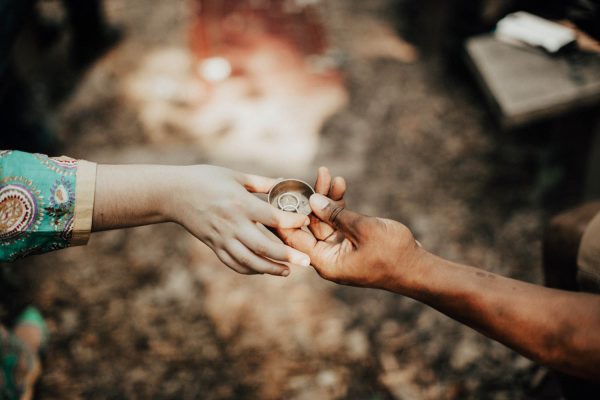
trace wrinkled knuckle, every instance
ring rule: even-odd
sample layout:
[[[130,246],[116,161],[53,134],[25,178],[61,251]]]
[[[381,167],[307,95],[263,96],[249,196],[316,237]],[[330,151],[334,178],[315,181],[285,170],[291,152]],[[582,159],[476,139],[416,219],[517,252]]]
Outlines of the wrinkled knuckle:
[[[282,213],[284,212],[280,212],[277,210],[272,210],[268,213],[267,217],[267,221],[266,222],[273,226],[285,227],[285,225],[286,215]]]
[[[254,248],[254,252],[258,255],[263,256],[267,255],[268,251],[268,249],[263,245],[258,245]]]
[[[224,260],[227,258],[227,252],[221,249],[217,249],[215,252],[215,253],[219,259],[223,261]]]
[[[381,232],[386,233],[390,233],[392,232],[394,227],[392,221],[387,219],[379,218],[374,218],[373,223],[374,227],[378,228]]]
[[[345,209],[342,205],[338,204],[337,205],[331,206],[331,211],[329,216],[329,220],[331,223],[335,223],[338,219],[341,213],[342,214],[343,213]]]
[[[284,240],[284,243],[288,245],[288,246],[292,248],[297,249],[302,246],[302,239],[296,236],[292,236],[288,238],[286,239],[288,240]]]
[[[214,248],[217,247],[217,243],[215,239],[211,234],[206,234],[200,233],[198,234],[194,234],[197,239],[198,239],[208,246],[212,249],[216,249]],[[216,256],[219,256],[218,252]]]
[[[412,235],[411,231],[404,225],[392,220],[387,219],[375,218],[376,226],[381,235],[382,233],[387,238],[393,238],[404,239],[408,235]]]
[[[284,235],[280,236],[283,243],[291,247],[297,247],[296,241],[293,236],[287,235]]]
[[[248,266],[250,262],[250,259],[247,257],[239,257],[238,261],[241,265],[246,266]]]

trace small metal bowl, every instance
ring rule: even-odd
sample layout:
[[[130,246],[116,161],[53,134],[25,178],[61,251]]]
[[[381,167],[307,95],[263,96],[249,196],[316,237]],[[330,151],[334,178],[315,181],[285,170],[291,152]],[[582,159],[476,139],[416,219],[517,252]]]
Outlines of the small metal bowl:
[[[310,185],[303,181],[295,179],[286,179],[279,182],[271,188],[268,194],[268,202],[275,207],[283,211],[294,212],[305,215],[309,215],[312,211],[309,204],[309,199],[311,195],[315,193],[313,189]]]

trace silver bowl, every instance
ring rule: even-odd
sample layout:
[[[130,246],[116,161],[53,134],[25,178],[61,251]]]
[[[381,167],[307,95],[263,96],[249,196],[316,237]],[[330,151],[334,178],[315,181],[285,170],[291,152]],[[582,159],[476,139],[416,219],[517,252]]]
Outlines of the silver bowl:
[[[305,215],[309,215],[312,211],[309,204],[309,199],[311,195],[315,193],[312,187],[305,182],[297,179],[284,179],[272,187],[268,194],[268,202],[275,207],[283,211],[294,212]]]

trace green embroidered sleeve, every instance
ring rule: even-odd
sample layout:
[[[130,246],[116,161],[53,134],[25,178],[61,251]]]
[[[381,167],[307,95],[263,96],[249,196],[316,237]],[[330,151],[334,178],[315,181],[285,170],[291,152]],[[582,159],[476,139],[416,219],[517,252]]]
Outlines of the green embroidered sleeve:
[[[93,193],[95,181],[95,165],[84,161],[63,157],[52,158],[45,155],[3,150],[0,153],[0,261],[10,261],[33,254],[38,254],[64,248],[74,244],[85,244],[91,228],[91,214],[93,206]]]

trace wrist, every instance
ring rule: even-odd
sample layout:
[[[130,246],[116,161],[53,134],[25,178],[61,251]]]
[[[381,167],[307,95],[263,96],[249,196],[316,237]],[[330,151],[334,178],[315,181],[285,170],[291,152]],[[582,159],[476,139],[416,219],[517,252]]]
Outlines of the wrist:
[[[160,166],[146,165],[103,165],[97,165],[96,189],[94,197],[93,224],[93,230],[97,231],[129,227],[165,222],[161,196],[165,189],[162,185],[163,180],[161,176],[165,173]]]
[[[194,174],[190,169],[193,167],[183,166],[161,166],[151,181],[150,187],[148,193],[153,208],[153,212],[164,222],[170,222],[181,223],[184,218],[182,214],[185,207],[185,203],[189,196],[189,186],[195,184],[190,181]]]
[[[415,243],[415,248],[408,252],[405,248],[398,251],[396,257],[394,257],[389,268],[389,276],[383,282],[382,289],[394,292],[405,296],[414,297],[420,292],[425,289],[429,273],[430,267],[433,263],[433,261],[436,256],[430,253]]]

